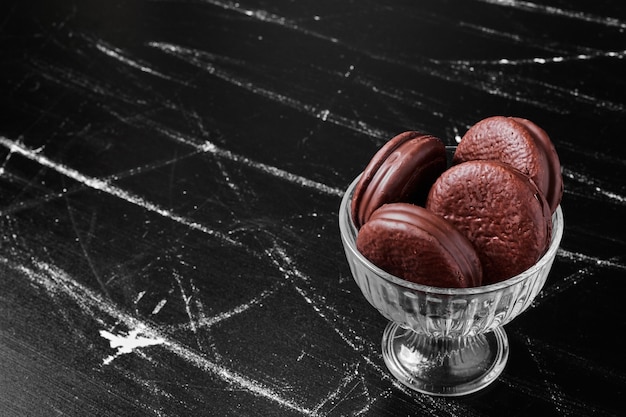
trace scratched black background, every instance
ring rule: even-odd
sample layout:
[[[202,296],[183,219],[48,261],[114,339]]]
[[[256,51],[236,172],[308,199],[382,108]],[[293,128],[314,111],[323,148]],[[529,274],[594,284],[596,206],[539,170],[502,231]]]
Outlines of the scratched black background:
[[[626,3],[619,1],[525,1],[471,0],[382,2],[368,1],[162,1],[2,1],[0,14],[0,414],[10,416],[220,415],[339,416],[623,415],[626,377],[622,340],[626,327],[623,311],[626,240],[626,151]],[[408,128],[433,133],[451,145],[478,119],[497,114],[527,117],[549,132],[560,154],[565,182],[565,237],[546,286],[529,311],[506,326],[512,350],[504,375],[484,392],[460,399],[433,398],[408,391],[387,374],[378,346],[385,321],[364,299],[350,275],[340,243],[336,217],[341,193],[388,138]]]

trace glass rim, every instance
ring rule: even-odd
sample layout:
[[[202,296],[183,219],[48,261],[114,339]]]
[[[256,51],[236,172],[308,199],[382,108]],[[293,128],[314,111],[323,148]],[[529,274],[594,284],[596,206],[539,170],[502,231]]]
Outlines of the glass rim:
[[[365,266],[382,279],[394,284],[405,288],[435,295],[450,295],[459,296],[490,293],[498,291],[515,285],[532,276],[554,258],[559,247],[562,238],[564,226],[562,210],[560,204],[552,215],[553,224],[552,234],[549,248],[535,264],[526,270],[510,278],[491,284],[465,288],[455,288],[430,286],[408,281],[387,272],[375,265],[359,252],[356,246],[356,239],[349,237],[358,233],[353,221],[350,208],[352,195],[355,187],[362,174],[359,174],[351,183],[344,194],[340,205],[339,218],[340,234],[345,247]]]

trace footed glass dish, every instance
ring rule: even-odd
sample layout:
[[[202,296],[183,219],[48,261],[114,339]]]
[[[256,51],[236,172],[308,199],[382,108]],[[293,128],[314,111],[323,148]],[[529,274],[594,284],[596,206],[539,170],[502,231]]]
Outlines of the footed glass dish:
[[[503,326],[528,308],[543,286],[553,263],[563,234],[563,217],[560,205],[553,215],[553,230],[549,249],[531,268],[509,279],[494,284],[470,288],[443,288],[416,284],[387,273],[366,259],[356,248],[357,230],[351,217],[350,206],[352,195],[359,178],[357,177],[348,188],[341,202],[339,213],[339,223],[342,242],[352,275],[368,302],[390,321],[384,331],[382,339],[382,354],[389,371],[403,384],[414,390],[431,395],[452,396],[464,395],[480,390],[495,380],[505,368],[509,352],[509,344]]]

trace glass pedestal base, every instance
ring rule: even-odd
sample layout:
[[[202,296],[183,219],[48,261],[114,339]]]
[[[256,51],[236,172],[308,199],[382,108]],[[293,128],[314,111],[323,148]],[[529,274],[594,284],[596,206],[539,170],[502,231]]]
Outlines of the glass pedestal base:
[[[477,335],[457,338],[437,338],[414,332],[390,322],[383,333],[382,350],[384,360],[389,370],[398,380],[411,389],[431,395],[454,396],[469,394],[485,387],[496,379],[504,369],[508,358],[508,341],[505,331],[500,327],[491,332]]]

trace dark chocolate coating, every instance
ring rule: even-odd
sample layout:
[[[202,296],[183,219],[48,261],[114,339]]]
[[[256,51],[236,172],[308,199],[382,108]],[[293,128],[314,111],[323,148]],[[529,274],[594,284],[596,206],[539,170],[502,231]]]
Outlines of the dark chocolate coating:
[[[361,228],[357,237],[357,249],[374,264],[391,274],[409,281],[431,286],[455,288],[463,288],[481,285],[482,279],[481,263],[473,246],[466,238],[447,221],[422,207],[405,203],[394,203],[384,205],[373,212],[368,222]]]
[[[497,160],[511,165],[530,177],[544,195],[553,213],[562,198],[563,186],[559,159],[553,145],[545,131],[527,119],[513,117],[493,116],[480,121],[470,128],[463,137],[456,150],[453,160],[454,164],[472,160]]]
[[[351,211],[353,220],[357,228],[361,227],[369,218],[372,212],[384,204],[396,202],[408,202],[423,205],[429,190],[434,181],[446,169],[446,160],[445,147],[441,141],[435,137],[412,131],[408,131],[397,135],[385,144],[374,156],[365,169],[355,189],[351,204]]]
[[[560,160],[554,145],[546,132],[532,121],[523,118],[513,117],[515,121],[523,125],[532,135],[535,140],[535,144],[541,147],[547,158],[548,165],[549,181],[547,187],[543,193],[550,206],[552,214],[556,209],[561,201],[563,193],[563,182],[561,170]]]
[[[482,263],[484,284],[494,283],[515,276],[532,266],[545,252],[549,246],[552,225],[550,208],[544,196],[530,178],[511,166],[497,161],[484,161],[479,160],[466,162],[453,166],[441,175],[430,190],[426,207],[434,213],[443,216],[472,242]]]

